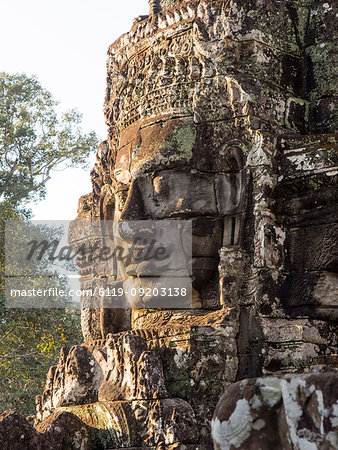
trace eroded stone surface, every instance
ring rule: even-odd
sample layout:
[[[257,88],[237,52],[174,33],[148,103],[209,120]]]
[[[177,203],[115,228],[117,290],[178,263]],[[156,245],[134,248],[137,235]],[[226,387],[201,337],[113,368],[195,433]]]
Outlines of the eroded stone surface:
[[[53,413],[49,418],[42,422],[35,428],[21,415],[12,411],[7,411],[0,414],[0,436],[3,450],[44,450],[48,448],[59,450],[92,450],[92,446],[89,428],[73,414],[63,411]]]
[[[100,145],[91,175],[93,191],[79,200],[78,218],[88,226],[70,229],[70,240],[75,249],[88,242],[93,246],[116,245],[116,236],[96,231],[99,221],[183,219],[192,221],[192,309],[128,309],[123,302],[114,309],[104,308],[98,294],[82,310],[83,345],[62,350],[58,365],[50,370],[43,395],[38,400],[37,421],[53,420],[54,414],[67,409],[89,426],[93,448],[151,448],[212,449],[210,424],[217,402],[227,388],[214,419],[214,439],[221,449],[232,448],[335,448],[334,428],[336,408],[333,404],[335,371],[300,375],[319,364],[326,368],[337,366],[337,270],[336,231],[337,137],[335,133],[334,12],[333,1],[300,0],[295,2],[255,0],[208,1],[150,0],[148,14],[135,19],[132,28],[109,47],[104,112],[108,130],[107,140]],[[122,263],[114,258],[108,262],[86,261],[80,272],[83,289],[124,286],[117,274],[127,275],[130,285],[142,286],[142,278],[131,277]]]
[[[241,381],[232,385],[222,397],[216,409],[212,424],[212,432],[215,448],[222,450],[262,448],[291,449],[314,448],[327,448],[338,449],[337,425],[338,399],[337,383],[338,379],[337,371],[323,373],[311,373],[299,376],[292,376],[259,378]]]
[[[58,365],[50,369],[47,378],[46,386],[43,395],[37,399],[40,420],[48,416],[55,408],[74,405],[93,403],[97,401],[136,400],[163,398],[169,397],[165,386],[161,360],[155,352],[148,351],[145,339],[139,336],[128,333],[120,335],[109,335],[101,345],[97,343],[95,347],[75,346],[69,350],[63,349]]]
[[[100,401],[133,400],[140,400],[166,398],[169,396],[165,386],[162,365],[161,361],[156,353],[148,350],[145,339],[131,334],[126,334],[121,336],[116,335],[108,336],[106,369],[98,397]]]

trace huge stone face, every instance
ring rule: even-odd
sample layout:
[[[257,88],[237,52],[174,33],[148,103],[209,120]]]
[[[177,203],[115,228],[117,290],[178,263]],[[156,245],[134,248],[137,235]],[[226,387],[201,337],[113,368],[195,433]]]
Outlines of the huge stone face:
[[[109,221],[119,224],[133,220],[192,221],[192,308],[106,308],[101,297],[92,298],[94,306],[85,306],[82,311],[83,345],[62,352],[58,366],[50,369],[43,395],[38,400],[37,420],[42,423],[58,411],[72,412],[90,428],[93,448],[212,448],[211,422],[217,402],[228,387],[214,418],[214,442],[220,448],[298,448],[302,439],[319,448],[336,448],[333,433],[335,398],[327,390],[336,378],[335,372],[301,375],[315,366],[337,367],[337,320],[336,185],[337,180],[336,137],[334,133],[333,6],[331,1],[270,2],[262,0],[205,1],[160,1],[150,1],[150,15],[137,18],[129,31],[108,48],[107,86],[104,110],[109,136],[98,148],[96,164],[91,172],[93,191],[79,200],[78,219],[88,224],[81,235],[74,228],[69,237],[75,247],[86,241],[99,246],[115,245],[119,236]],[[141,267],[134,268],[134,274],[116,258],[106,263],[91,261],[81,269],[82,286],[87,289],[103,285],[121,287],[120,274],[131,283],[140,282]],[[91,232],[96,226],[113,229],[115,233]]]
[[[101,147],[93,174],[93,205],[84,217],[121,220],[150,219],[192,219],[192,240],[194,309],[188,312],[127,310],[118,312],[87,310],[83,315],[85,338],[90,341],[120,330],[122,323],[129,328],[160,333],[166,343],[147,337],[148,345],[160,350],[168,390],[193,404],[200,429],[202,445],[210,445],[210,413],[220,392],[236,379],[301,371],[314,364],[335,364],[336,334],[333,322],[337,309],[334,290],[337,268],[333,231],[336,167],[332,116],[325,114],[321,96],[325,90],[328,104],[333,101],[334,90],[329,75],[322,76],[313,49],[331,40],[330,36],[318,33],[319,27],[330,26],[331,4],[319,6],[304,2],[291,5],[280,3],[203,1],[187,2],[157,2],[158,12],[153,9],[149,17],[135,23],[131,31],[110,46],[108,53],[108,76],[105,106],[106,121],[109,127],[108,141]],[[187,344],[175,344],[186,339],[186,326],[196,327],[196,336],[204,336],[205,343],[191,335]],[[228,357],[222,356],[218,342],[227,350]],[[170,345],[179,345],[181,349],[176,356]],[[225,328],[221,316],[228,317],[228,324]],[[210,350],[207,342],[213,343],[215,350]]]
[[[254,305],[264,314],[283,317],[286,311],[296,317],[309,316],[319,319],[336,318],[334,286],[336,282],[336,260],[331,225],[335,221],[333,204],[335,177],[334,135],[303,135],[316,129],[317,120],[313,120],[312,112],[318,99],[317,69],[309,63],[307,50],[324,39],[317,31],[331,13],[330,4],[308,15],[310,4],[302,3],[290,7],[283,3],[262,4],[258,2],[160,2],[162,11],[136,23],[130,32],[111,45],[108,52],[108,74],[105,114],[109,128],[108,141],[99,149],[97,164],[92,172],[94,201],[84,217],[121,220],[150,219],[188,219],[193,221],[193,286],[195,290],[195,307],[216,308],[222,305]],[[95,338],[128,326],[129,314],[122,321],[120,312],[114,319],[110,312],[99,332],[94,312],[84,311],[83,327],[86,331],[86,339]],[[329,261],[314,265],[300,255],[299,242],[312,241],[314,233],[318,240],[319,249]],[[322,83],[333,102],[334,89],[325,77]],[[326,131],[331,132],[333,122],[328,120]]]

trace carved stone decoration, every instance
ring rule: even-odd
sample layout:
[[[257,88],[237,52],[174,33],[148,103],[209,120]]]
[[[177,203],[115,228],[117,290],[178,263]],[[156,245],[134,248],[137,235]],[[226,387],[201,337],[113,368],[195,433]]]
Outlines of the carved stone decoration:
[[[86,346],[74,346],[70,350],[63,348],[58,365],[51,368],[48,374],[45,390],[39,401],[40,418],[47,417],[53,409],[62,406],[85,404],[97,401],[108,401],[168,398],[168,393],[165,386],[162,364],[156,353],[149,352],[145,340],[141,337],[131,334],[126,333],[119,335],[108,335],[104,345],[91,350]]]
[[[63,411],[76,415],[91,432],[92,448],[212,449],[211,423],[217,403],[225,391],[213,419],[213,438],[217,449],[243,448],[337,448],[335,391],[337,359],[337,173],[337,140],[334,109],[336,94],[334,48],[335,15],[333,0],[287,2],[260,0],[151,0],[149,15],[136,18],[130,30],[108,48],[106,97],[103,109],[108,130],[107,140],[100,145],[91,175],[93,192],[80,198],[77,221],[86,223],[81,234],[71,227],[70,240],[75,249],[84,244],[115,247],[119,233],[105,233],[107,220],[120,224],[130,220],[191,221],[192,234],[191,308],[136,308],[132,300],[110,310],[101,296],[93,293],[88,306],[82,298],[81,322],[85,344],[62,350],[58,365],[49,371],[43,395],[37,399],[36,425]],[[80,271],[82,288],[95,291],[96,286],[121,286],[117,276],[123,274],[125,284],[141,283],[142,267],[130,272],[116,257],[108,262],[87,261]]]
[[[186,401],[172,398],[166,389],[162,364],[157,352],[149,351],[144,338],[131,332],[117,335],[108,335],[106,340],[91,346],[76,346],[68,351],[64,349],[58,365],[50,370],[43,395],[37,399],[37,420],[39,424],[38,430],[46,428],[55,410],[64,410],[79,416],[88,427],[109,428],[109,423],[113,422],[115,431],[113,435],[109,436],[109,431],[98,433],[96,437],[97,441],[109,440],[113,449],[115,445],[139,446],[143,442],[151,446],[164,442],[169,445],[178,442],[194,442],[196,438],[196,421],[194,411]],[[101,409],[105,410],[110,419],[102,419]],[[87,405],[94,405],[90,413]]]
[[[149,14],[157,14],[160,10],[160,0],[149,0]]]
[[[137,336],[129,334],[119,335],[107,335],[107,357],[106,366],[108,370],[106,371],[100,388],[98,397],[100,401],[106,401],[167,398],[169,396],[164,383],[164,378],[162,364],[156,353],[149,352],[145,340]]]

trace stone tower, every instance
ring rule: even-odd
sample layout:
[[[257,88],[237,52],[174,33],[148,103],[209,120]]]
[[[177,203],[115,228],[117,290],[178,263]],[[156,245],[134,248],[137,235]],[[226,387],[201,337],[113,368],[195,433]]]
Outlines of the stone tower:
[[[227,449],[272,448],[338,448],[334,433],[337,374],[337,258],[336,187],[337,179],[334,56],[334,10],[332,1],[301,0],[293,3],[262,0],[149,1],[150,13],[109,47],[104,112],[109,135],[99,148],[96,163],[91,173],[93,190],[79,201],[78,220],[89,224],[114,220],[116,224],[132,221],[189,221],[192,225],[192,304],[190,308],[154,308],[144,301],[131,303],[125,286],[143,285],[141,267],[125,270],[122,282],[118,277],[125,267],[115,260],[102,267],[94,262],[82,270],[82,286],[124,287],[125,307],[109,307],[105,298],[96,298],[82,309],[84,344],[63,351],[58,365],[50,370],[44,394],[37,399],[39,429],[67,414],[74,418],[74,432],[81,430],[84,448],[108,448],[211,449]],[[100,246],[107,242],[107,235],[94,235]],[[73,245],[81,243],[81,235],[72,233]]]

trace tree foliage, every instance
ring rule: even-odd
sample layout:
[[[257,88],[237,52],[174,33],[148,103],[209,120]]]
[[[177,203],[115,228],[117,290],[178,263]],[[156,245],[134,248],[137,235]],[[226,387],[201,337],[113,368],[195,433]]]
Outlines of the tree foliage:
[[[67,309],[9,309],[5,307],[5,220],[26,220],[31,215],[25,208],[25,202],[44,197],[46,183],[50,177],[53,169],[65,166],[85,166],[89,155],[98,143],[95,133],[83,134],[80,129],[81,115],[74,110],[60,115],[57,111],[57,104],[52,98],[51,94],[41,86],[36,78],[20,74],[12,75],[2,72],[0,76],[0,410],[14,409],[24,414],[35,414],[35,396],[41,394],[49,367],[56,363],[62,346],[71,346],[81,341],[80,319],[78,311]]]
[[[88,160],[88,156],[97,146],[98,141],[95,133],[84,134],[81,130],[81,114],[74,110],[59,114],[57,110],[57,104],[50,93],[42,87],[36,77],[29,77],[24,74],[10,74],[0,71],[0,200],[9,200],[12,205],[28,200],[44,196],[46,183],[50,178],[52,170],[66,163],[68,167],[73,166],[85,166]]]
[[[5,220],[26,220],[22,215],[7,201],[0,204],[0,411],[13,409],[27,415],[35,413],[35,397],[42,392],[49,367],[57,362],[61,346],[71,346],[77,344],[81,341],[80,319],[78,311],[67,309],[10,309],[5,307],[5,257],[4,253],[5,243]]]

